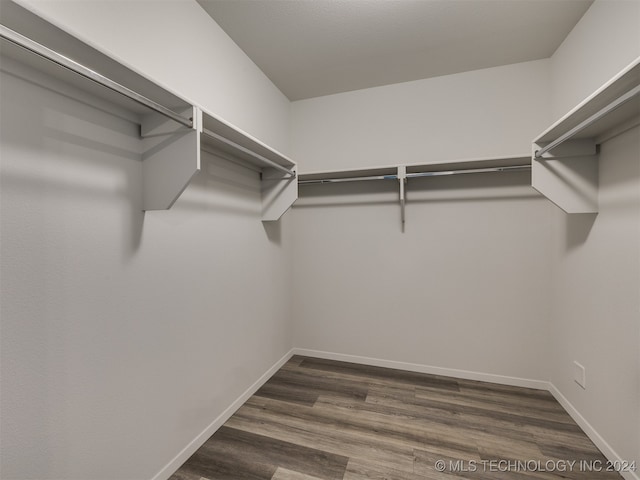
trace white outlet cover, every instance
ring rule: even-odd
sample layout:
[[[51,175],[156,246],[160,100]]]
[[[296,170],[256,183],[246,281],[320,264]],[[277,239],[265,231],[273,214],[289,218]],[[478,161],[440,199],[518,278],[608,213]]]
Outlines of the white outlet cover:
[[[586,374],[585,367],[576,361],[574,361],[574,380],[578,385],[584,389],[586,389]]]

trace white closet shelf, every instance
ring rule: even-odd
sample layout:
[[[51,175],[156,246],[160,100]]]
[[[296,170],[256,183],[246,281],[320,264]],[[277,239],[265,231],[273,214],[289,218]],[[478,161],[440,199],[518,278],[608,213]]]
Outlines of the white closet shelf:
[[[261,173],[262,217],[262,221],[276,221],[293,205],[298,195],[298,186],[295,162],[262,142],[213,114],[203,112],[203,122],[202,149],[209,153],[229,160],[251,165]]]
[[[366,177],[372,177],[389,176],[394,178],[388,178],[396,180],[395,176],[397,173],[397,166],[390,166],[386,167],[375,167],[359,169],[351,169],[319,171],[307,173],[300,173],[298,177],[300,184],[313,183],[322,183],[323,179],[327,181],[323,183],[330,183],[329,180],[356,179]],[[374,180],[377,178],[366,178]]]
[[[204,133],[203,144],[207,145],[224,153],[232,154],[236,157],[256,166],[260,169],[271,166],[268,162],[275,164],[288,170],[294,169],[296,165],[294,161],[248,134],[215,115],[203,111],[203,131]],[[263,161],[258,157],[262,157]]]
[[[399,190],[399,201],[401,209],[401,224],[404,232],[406,193],[407,181],[414,178],[483,173],[518,171],[529,171],[531,167],[531,160],[529,155],[515,155],[511,156],[457,160],[416,164],[389,166],[304,173],[299,175],[299,183],[302,185],[393,180],[398,182]]]
[[[449,160],[416,164],[405,164],[401,166],[406,168],[406,173],[409,179],[414,173],[438,172],[445,173],[459,171],[481,169],[494,169],[515,166],[530,167],[531,157],[526,154],[499,157],[488,157],[459,160]],[[299,184],[320,183],[332,183],[331,180],[346,180],[357,181],[361,178],[368,180],[383,180],[375,177],[390,177],[384,179],[396,180],[399,165],[392,166],[372,167],[357,169],[347,169],[324,171],[318,171],[299,174]]]
[[[640,125],[640,57],[633,62],[542,133],[533,141],[532,152],[532,186],[567,213],[598,213],[598,145],[631,128]]]
[[[481,169],[495,169],[516,166],[520,166],[527,167],[530,163],[530,155],[521,154],[519,155],[497,157],[489,157],[459,160],[452,160],[435,163],[417,164],[412,164],[406,165],[407,174],[432,172],[459,171]]]
[[[111,80],[135,92],[139,92],[147,98],[174,111],[184,111],[192,105],[178,96],[125,65],[11,1],[3,1],[0,11],[0,24],[5,27],[26,37],[34,42],[79,64],[94,72],[100,72]],[[87,98],[87,94],[104,101],[101,105],[114,107],[114,113],[128,115],[131,120],[140,123],[142,117],[152,111],[129,98],[85,78],[55,63],[3,39],[0,45],[2,55],[16,60],[61,81],[78,90],[83,98]]]
[[[104,110],[140,125],[140,150],[143,167],[142,185],[144,210],[161,210],[170,208],[200,169],[201,147],[222,157],[260,169],[262,180],[263,221],[277,220],[291,205],[297,196],[294,162],[248,134],[188,101],[109,55],[91,46],[13,2],[4,2],[0,11],[0,53],[6,61],[2,62],[2,69],[11,73],[30,70],[42,76],[43,82],[50,81],[64,94],[95,105]],[[30,75],[22,75],[30,80]]]

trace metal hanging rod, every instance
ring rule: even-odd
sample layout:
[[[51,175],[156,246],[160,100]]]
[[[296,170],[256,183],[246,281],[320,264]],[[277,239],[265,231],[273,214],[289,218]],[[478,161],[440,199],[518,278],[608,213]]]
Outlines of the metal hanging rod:
[[[517,165],[515,166],[493,167],[487,168],[465,169],[460,170],[438,171],[414,173],[407,173],[406,177],[408,178],[430,177],[437,176],[443,176],[463,174],[485,173],[500,172],[531,170],[531,165]]]
[[[544,154],[568,140],[603,117],[627,102],[640,93],[640,85],[637,85],[636,87],[618,98],[597,112],[592,115],[582,122],[562,135],[554,141],[540,149],[535,151],[534,158],[538,159],[543,157]]]
[[[251,150],[228,139],[205,128],[203,130],[203,134],[217,140],[238,150],[267,165],[293,177],[297,176],[296,175],[295,171],[287,168]]]
[[[193,127],[193,119],[185,117],[112,80],[73,60],[0,24],[0,38],[4,39],[39,56],[126,97],[189,128]]]
[[[322,184],[335,183],[354,182],[361,181],[384,180],[398,180],[398,176],[394,174],[394,175],[365,176],[355,177],[349,177],[330,179],[299,180],[298,184]]]
[[[466,174],[517,171],[530,170],[532,165],[517,165],[515,166],[493,167],[485,168],[467,169],[459,170],[439,171],[412,173],[406,173],[406,179],[414,178]],[[383,180],[398,180],[398,175],[379,175],[375,176],[346,177],[342,178],[328,179],[299,180],[299,184],[314,184],[337,183],[362,181]]]

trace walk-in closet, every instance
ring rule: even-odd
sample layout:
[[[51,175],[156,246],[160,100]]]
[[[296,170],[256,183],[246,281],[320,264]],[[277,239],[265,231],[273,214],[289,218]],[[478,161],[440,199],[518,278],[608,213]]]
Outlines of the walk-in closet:
[[[640,479],[640,0],[0,0],[0,479],[5,480],[297,480]]]

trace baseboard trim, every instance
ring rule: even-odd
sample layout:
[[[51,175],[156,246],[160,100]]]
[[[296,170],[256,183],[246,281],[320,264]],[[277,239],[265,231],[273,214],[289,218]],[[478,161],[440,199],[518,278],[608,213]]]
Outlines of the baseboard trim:
[[[164,467],[154,476],[152,480],[166,480],[192,455],[212,435],[269,379],[294,355],[294,351],[292,349],[286,354],[271,367],[212,422],[193,440]]]
[[[553,383],[548,382],[548,390],[567,412],[609,461],[615,464],[624,460],[631,461],[628,459],[622,459],[612,447],[608,443],[596,430],[579,412],[557,388]],[[640,480],[637,472],[620,472],[622,476],[625,480]]]
[[[367,365],[383,367],[450,377],[488,382],[505,385],[529,388],[541,390],[548,390],[548,382],[544,381],[485,373],[479,372],[455,369],[403,362],[360,356],[313,350],[300,348],[294,348],[293,353],[297,355],[307,356],[331,360],[335,360]]]

